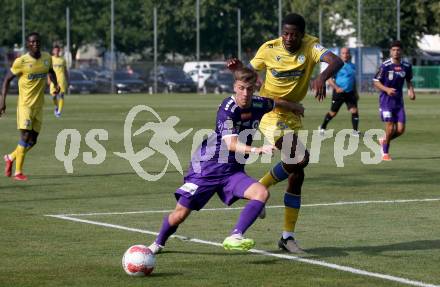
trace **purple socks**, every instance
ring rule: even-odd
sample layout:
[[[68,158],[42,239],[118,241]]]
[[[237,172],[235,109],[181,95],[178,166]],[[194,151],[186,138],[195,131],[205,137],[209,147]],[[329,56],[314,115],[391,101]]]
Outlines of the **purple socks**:
[[[233,230],[231,234],[235,234],[239,233],[244,234],[248,228],[252,225],[258,216],[265,205],[265,203],[257,200],[250,200],[244,208],[241,213],[237,223]]]

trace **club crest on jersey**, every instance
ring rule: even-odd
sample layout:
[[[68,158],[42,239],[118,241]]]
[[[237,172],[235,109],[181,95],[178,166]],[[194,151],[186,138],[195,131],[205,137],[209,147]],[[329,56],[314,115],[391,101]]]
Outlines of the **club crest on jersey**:
[[[394,76],[394,71],[388,71],[388,80],[391,80],[389,81],[393,80]]]
[[[45,66],[49,66],[49,61],[48,60],[44,60],[44,64]]]
[[[276,61],[280,62],[279,61],[281,60],[281,56],[277,56],[275,57]]]
[[[303,64],[305,61],[305,56],[302,54],[298,56],[298,59],[297,59],[300,64]]]

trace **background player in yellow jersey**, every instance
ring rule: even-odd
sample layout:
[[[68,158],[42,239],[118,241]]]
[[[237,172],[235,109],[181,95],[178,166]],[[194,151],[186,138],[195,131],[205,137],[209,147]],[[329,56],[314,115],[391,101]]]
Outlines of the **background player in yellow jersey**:
[[[12,164],[16,162],[14,179],[22,181],[27,180],[27,178],[22,171],[25,155],[36,143],[42,124],[42,113],[44,102],[44,93],[46,86],[46,79],[48,74],[55,86],[55,92],[58,93],[59,89],[55,73],[52,68],[51,54],[40,51],[40,37],[38,33],[34,32],[27,35],[27,43],[28,53],[16,59],[4,80],[2,87],[2,94],[0,100],[0,117],[5,114],[6,108],[6,98],[11,80],[15,77],[19,77],[19,93],[17,107],[17,127],[20,131],[21,136],[18,144],[15,150],[10,154],[4,156],[5,164],[5,175],[10,177],[12,173]]]
[[[58,45],[55,45],[52,50],[52,61],[53,69],[55,72],[59,87],[60,88],[59,93],[56,93],[56,86],[51,82],[49,77],[50,87],[50,93],[52,96],[53,102],[55,106],[54,114],[56,117],[60,117],[64,106],[64,96],[67,91],[68,81],[68,75],[66,61],[61,55],[60,57],[61,49]]]
[[[325,81],[334,75],[344,65],[341,59],[320,45],[318,39],[305,33],[305,19],[300,15],[292,13],[284,17],[282,24],[282,37],[264,43],[249,64],[257,71],[266,70],[265,80],[260,90],[260,96],[271,98],[281,98],[300,105],[307,92],[313,68],[321,61],[328,63],[328,67],[322,72],[317,77],[312,83],[312,87],[316,92],[316,98],[321,101],[325,96]],[[304,179],[304,169],[307,165],[309,160],[309,153],[298,139],[296,132],[302,127],[301,114],[290,112],[281,108],[276,107],[272,112],[265,114],[261,121],[259,129],[269,141],[282,151],[282,161],[278,163],[259,180],[262,184],[268,187],[288,178],[288,184],[284,198],[285,211],[283,232],[278,244],[279,248],[292,253],[300,253],[304,252],[297,244],[294,233],[301,203],[301,190]],[[227,62],[227,67],[233,70],[243,65],[238,59],[232,59]],[[287,152],[283,150],[283,138],[288,147]],[[288,158],[297,160],[293,161],[283,160]]]

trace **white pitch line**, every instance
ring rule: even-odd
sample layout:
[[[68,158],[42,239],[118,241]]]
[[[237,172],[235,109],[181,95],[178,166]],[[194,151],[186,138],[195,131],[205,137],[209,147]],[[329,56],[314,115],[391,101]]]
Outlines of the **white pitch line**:
[[[284,254],[278,254],[256,249],[252,249],[248,252],[268,256],[305,263],[320,266],[351,273],[358,275],[373,277],[396,282],[408,285],[424,287],[440,287],[440,285],[436,285],[412,280],[405,278],[363,270],[341,265],[330,263],[323,261],[310,259]],[[124,226],[89,220],[80,219],[63,215],[45,215],[47,216],[67,220],[112,228],[157,236],[158,233],[152,231],[126,227]],[[187,241],[220,247],[222,246],[222,244],[215,242],[182,236],[174,235],[172,237]]]
[[[326,203],[304,204],[300,207],[306,207],[329,206],[353,205],[374,204],[393,204],[400,203],[423,202],[427,202],[440,201],[440,198],[429,198],[425,199],[412,199],[390,200],[362,201],[342,202]],[[109,215],[123,215],[134,214],[157,213],[168,213],[174,210],[147,210],[145,211],[138,211],[116,212],[108,212],[94,213],[60,214],[58,215],[71,216],[86,216]],[[217,211],[240,210],[244,207],[227,207],[225,208],[208,208],[202,209],[199,211]],[[284,205],[274,205],[272,206],[266,206],[266,208],[284,208]]]

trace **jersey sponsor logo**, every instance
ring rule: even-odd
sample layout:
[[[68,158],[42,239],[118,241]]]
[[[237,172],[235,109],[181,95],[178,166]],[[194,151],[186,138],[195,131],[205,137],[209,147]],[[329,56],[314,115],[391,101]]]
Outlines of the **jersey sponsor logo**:
[[[253,102],[252,105],[254,108],[263,108],[263,103],[261,102]]]
[[[325,48],[323,46],[318,43],[314,45],[314,49],[318,50],[320,52],[324,50]]]
[[[47,77],[47,73],[40,73],[36,74],[29,74],[28,77],[29,80],[39,79],[43,79]]]
[[[304,63],[306,58],[304,58],[306,57],[302,54],[298,56],[298,59],[297,59],[300,64],[303,64]]]
[[[271,72],[272,75],[277,78],[281,78],[296,77],[300,77],[303,75],[304,71],[302,70],[295,70],[279,72],[274,69],[272,69]]]
[[[198,185],[197,185],[193,183],[188,183],[190,182],[186,183],[180,187],[180,189],[186,192],[192,194],[190,195],[194,195],[198,188]]]

